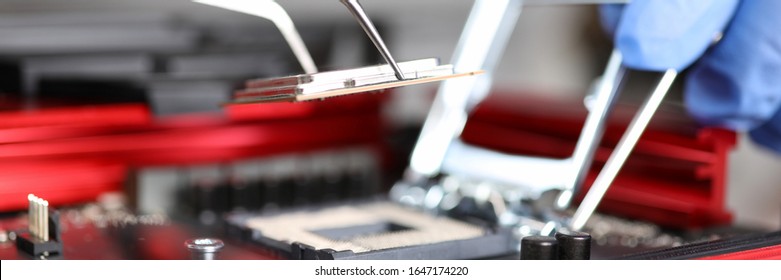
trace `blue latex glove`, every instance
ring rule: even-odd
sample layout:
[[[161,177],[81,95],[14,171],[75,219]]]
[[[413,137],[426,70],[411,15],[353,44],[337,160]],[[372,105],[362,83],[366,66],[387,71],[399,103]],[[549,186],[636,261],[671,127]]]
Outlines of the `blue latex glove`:
[[[623,53],[625,65],[634,69],[661,71],[671,68],[679,70],[690,68],[685,85],[685,102],[690,113],[703,124],[724,127],[748,132],[755,141],[781,154],[781,15],[781,0],[709,0],[705,1],[685,0],[633,0],[629,5],[606,5],[601,7],[603,25],[614,36],[616,47]],[[723,32],[723,37],[714,45],[714,39]]]

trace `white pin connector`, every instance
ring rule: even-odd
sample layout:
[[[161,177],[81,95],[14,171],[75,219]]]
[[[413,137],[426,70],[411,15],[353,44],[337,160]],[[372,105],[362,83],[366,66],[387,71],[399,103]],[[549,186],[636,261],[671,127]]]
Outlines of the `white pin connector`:
[[[18,249],[30,255],[35,259],[39,259],[56,258],[61,255],[63,248],[59,232],[59,216],[58,212],[54,210],[50,212],[48,201],[36,196],[32,194],[28,194],[28,232],[19,234],[16,240],[16,244]]]
[[[29,207],[28,205],[28,227],[30,235],[43,241],[49,241],[48,206],[48,201],[29,193],[28,198]]]

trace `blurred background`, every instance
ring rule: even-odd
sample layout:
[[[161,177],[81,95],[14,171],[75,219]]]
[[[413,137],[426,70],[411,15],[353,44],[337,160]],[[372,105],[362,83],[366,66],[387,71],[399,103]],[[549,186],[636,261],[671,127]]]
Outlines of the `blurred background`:
[[[322,105],[314,103],[299,106],[281,105],[269,108],[229,108],[221,106],[247,79],[290,75],[302,72],[278,30],[264,19],[181,0],[69,0],[0,0],[0,134],[5,135],[0,151],[3,211],[20,210],[11,200],[38,189],[64,204],[89,201],[108,190],[125,192],[138,212],[192,212],[203,223],[213,223],[218,212],[257,205],[257,201],[240,201],[248,184],[261,184],[267,195],[265,203],[273,207],[319,200],[330,195],[334,199],[382,193],[400,176],[437,87],[433,84],[403,88],[387,94],[329,100]],[[526,6],[496,73],[493,98],[516,100],[519,112],[537,106],[533,101],[540,99],[578,105],[602,71],[612,44],[600,29],[595,5]],[[378,26],[397,61],[436,57],[448,64],[473,1],[464,0],[362,0],[365,9]],[[748,139],[740,135],[735,149],[729,152],[725,203],[737,224],[768,229],[781,229],[781,157],[755,147]],[[335,0],[279,0],[297,26],[321,71],[382,63],[378,55],[342,4]],[[651,79],[641,74],[629,86],[621,102],[636,105],[647,93]],[[681,107],[679,92],[666,101],[668,107]],[[297,185],[295,194],[284,195],[284,184]],[[333,189],[315,190],[324,183]],[[552,112],[566,114],[568,106]],[[515,103],[504,104],[504,108],[517,108]],[[62,183],[71,179],[73,186]]]

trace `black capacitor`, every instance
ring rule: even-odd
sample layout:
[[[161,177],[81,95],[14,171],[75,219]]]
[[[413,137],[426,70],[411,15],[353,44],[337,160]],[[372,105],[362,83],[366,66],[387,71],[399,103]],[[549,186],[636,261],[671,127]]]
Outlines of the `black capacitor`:
[[[558,259],[558,246],[556,238],[548,236],[530,236],[522,238],[521,242],[521,251],[520,260],[554,260]]]
[[[589,260],[591,253],[591,238],[590,234],[582,232],[567,230],[560,230],[554,235],[559,245],[558,258],[564,260]]]

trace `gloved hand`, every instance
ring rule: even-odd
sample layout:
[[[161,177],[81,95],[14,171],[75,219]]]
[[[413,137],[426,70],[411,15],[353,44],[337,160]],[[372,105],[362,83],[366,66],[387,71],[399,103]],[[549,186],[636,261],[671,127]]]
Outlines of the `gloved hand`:
[[[602,23],[614,37],[616,46],[623,54],[624,64],[631,68],[644,70],[661,71],[671,68],[679,70],[690,68],[685,81],[685,100],[688,110],[697,120],[706,125],[719,126],[741,131],[747,131],[754,141],[781,154],[781,15],[781,1],[771,0],[632,0],[628,5],[605,5],[601,7]]]

